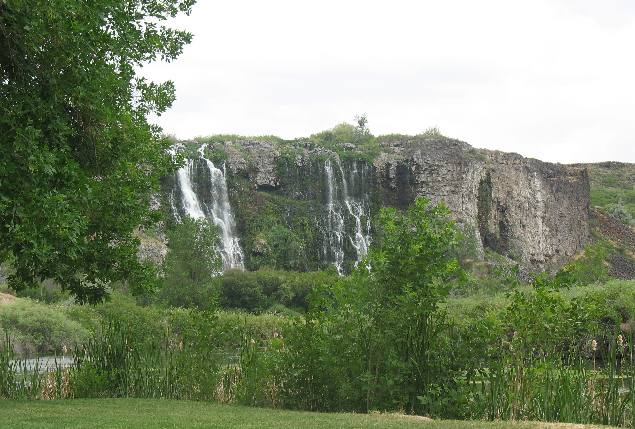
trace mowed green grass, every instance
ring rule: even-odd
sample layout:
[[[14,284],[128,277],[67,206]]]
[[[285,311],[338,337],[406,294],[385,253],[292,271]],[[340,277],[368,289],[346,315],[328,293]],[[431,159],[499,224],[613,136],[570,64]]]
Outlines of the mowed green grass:
[[[591,428],[592,426],[520,422],[439,421],[416,417],[387,414],[333,414],[286,411],[222,405],[211,403],[167,400],[114,399],[84,399],[80,400],[36,401],[0,401],[0,427],[4,429],[15,428],[92,428],[126,429],[139,428],[212,428],[260,429],[287,428],[320,429],[412,428],[441,429],[477,428],[490,429],[512,428],[516,429],[543,428]]]

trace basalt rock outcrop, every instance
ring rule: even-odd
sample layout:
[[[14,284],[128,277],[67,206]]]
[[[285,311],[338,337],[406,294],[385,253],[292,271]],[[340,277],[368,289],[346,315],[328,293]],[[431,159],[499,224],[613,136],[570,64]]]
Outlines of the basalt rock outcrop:
[[[528,159],[516,154],[476,149],[461,141],[440,137],[390,136],[376,139],[372,148],[362,148],[350,143],[328,148],[308,139],[286,142],[273,139],[220,139],[206,143],[187,142],[194,159],[190,167],[192,188],[203,207],[214,203],[209,165],[223,171],[228,191],[235,233],[244,253],[244,267],[250,270],[265,266],[287,269],[310,270],[334,265],[341,273],[349,270],[363,257],[373,237],[373,218],[381,206],[405,208],[418,196],[424,196],[436,203],[443,202],[449,207],[478,255],[489,249],[512,258],[528,270],[553,270],[565,263],[583,248],[589,237],[589,179],[586,169]],[[176,174],[164,181],[165,199],[175,218],[186,215],[183,190]]]

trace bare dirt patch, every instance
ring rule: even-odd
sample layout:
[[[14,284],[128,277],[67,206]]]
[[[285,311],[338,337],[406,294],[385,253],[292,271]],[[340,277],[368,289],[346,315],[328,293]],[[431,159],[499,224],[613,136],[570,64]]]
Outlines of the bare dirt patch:
[[[7,304],[9,304],[13,302],[17,299],[15,296],[3,293],[0,293],[0,305]]]

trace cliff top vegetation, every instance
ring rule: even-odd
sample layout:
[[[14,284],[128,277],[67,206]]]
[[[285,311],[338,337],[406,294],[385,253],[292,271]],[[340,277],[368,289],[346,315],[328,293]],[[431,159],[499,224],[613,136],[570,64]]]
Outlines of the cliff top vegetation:
[[[419,134],[413,136],[400,134],[373,135],[368,127],[368,122],[365,115],[356,117],[356,124],[345,122],[340,123],[330,129],[313,134],[308,137],[301,137],[293,139],[284,139],[274,135],[252,136],[246,136],[234,134],[222,134],[206,136],[198,136],[193,139],[198,145],[186,144],[185,155],[195,157],[200,144],[209,144],[215,153],[209,155],[218,159],[223,157],[224,150],[223,146],[228,143],[240,146],[246,142],[266,142],[272,144],[283,154],[293,155],[305,149],[319,147],[324,148],[336,153],[343,159],[357,159],[371,161],[380,153],[382,146],[397,141],[444,140],[454,140],[443,135],[437,127],[431,127]]]
[[[615,162],[602,162],[604,163],[580,164],[588,169],[591,183],[591,205],[598,207],[611,214],[619,220],[628,225],[635,226],[635,164]]]

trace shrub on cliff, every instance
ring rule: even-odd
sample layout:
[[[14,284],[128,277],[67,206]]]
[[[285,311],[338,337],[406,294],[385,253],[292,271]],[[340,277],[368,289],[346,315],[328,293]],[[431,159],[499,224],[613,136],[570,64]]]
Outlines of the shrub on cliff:
[[[355,118],[357,125],[353,125],[345,122],[339,124],[332,128],[310,136],[310,139],[320,145],[336,152],[342,157],[347,157],[352,149],[361,151],[355,155],[357,157],[364,156],[372,159],[379,151],[377,140],[371,133],[368,127],[368,121],[366,115],[362,115]]]
[[[631,214],[627,209],[625,205],[623,199],[619,198],[617,203],[609,206],[609,213],[615,218],[619,221],[626,225],[631,225],[635,224],[635,220]]]

